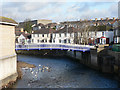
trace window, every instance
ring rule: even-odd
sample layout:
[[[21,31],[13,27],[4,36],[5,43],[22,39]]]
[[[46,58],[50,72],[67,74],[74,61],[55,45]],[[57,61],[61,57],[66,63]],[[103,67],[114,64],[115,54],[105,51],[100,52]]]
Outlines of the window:
[[[65,37],[67,37],[67,33],[65,33]]]
[[[44,37],[44,34],[42,34],[42,37]]]
[[[65,39],[64,42],[65,43],[68,41]]]
[[[47,39],[44,41],[47,42]]]
[[[38,42],[39,44],[39,39],[37,40]]]
[[[54,44],[55,43],[55,39],[53,39]]]
[[[97,32],[95,32],[95,36],[97,36]]]
[[[40,41],[43,42],[44,42],[44,40]]]
[[[61,40],[59,40],[59,43],[61,43]]]
[[[81,35],[82,37],[82,33],[81,31]]]
[[[48,38],[48,33],[47,36]]]
[[[32,42],[34,42],[34,39],[32,39]]]
[[[68,43],[70,43],[70,39],[68,39]]]
[[[59,34],[59,37],[61,37],[61,34]]]
[[[39,38],[39,33],[38,36]]]
[[[104,32],[102,32],[102,36],[104,36]]]

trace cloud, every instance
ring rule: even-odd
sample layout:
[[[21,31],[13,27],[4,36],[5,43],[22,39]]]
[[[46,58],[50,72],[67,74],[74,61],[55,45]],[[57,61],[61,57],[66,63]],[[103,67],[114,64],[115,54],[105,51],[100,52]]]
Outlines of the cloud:
[[[117,7],[116,4],[118,3],[104,3],[92,2],[94,3],[88,2],[56,2],[4,2],[2,5],[2,14],[7,17],[10,17],[14,19],[19,22],[22,21],[23,21],[27,18],[36,19],[50,19],[56,22],[61,21],[71,20],[86,19],[92,19],[96,17],[98,18],[105,17],[110,17],[117,16],[117,10],[116,12]]]

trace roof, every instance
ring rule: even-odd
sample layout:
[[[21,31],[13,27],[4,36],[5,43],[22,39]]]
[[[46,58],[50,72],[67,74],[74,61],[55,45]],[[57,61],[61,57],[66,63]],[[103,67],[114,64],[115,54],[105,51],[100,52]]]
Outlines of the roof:
[[[25,37],[29,36],[31,34],[27,33],[18,31],[15,31],[15,35],[18,36],[22,35],[21,34]]]
[[[58,24],[56,23],[49,23],[44,26],[56,26]]]
[[[101,37],[99,38],[107,38],[103,36]]]
[[[39,26],[44,27],[45,25],[41,23],[38,23],[40,24],[36,24],[36,25],[32,27],[38,27]]]
[[[64,33],[68,32],[69,33],[78,32],[78,29],[77,29],[73,27],[69,27],[68,30],[65,26],[65,28],[59,30],[54,33]]]
[[[19,36],[23,33],[19,31],[15,31],[15,35],[18,36]]]
[[[46,29],[41,29],[34,31],[35,32],[31,34],[47,34],[55,32],[57,30],[52,29],[48,29],[44,28]]]
[[[31,35],[28,33],[23,32],[22,34],[25,38],[29,38],[27,37]]]
[[[11,18],[7,18],[7,17],[0,16],[0,22],[4,23],[3,22],[6,24],[18,24],[16,21]]]

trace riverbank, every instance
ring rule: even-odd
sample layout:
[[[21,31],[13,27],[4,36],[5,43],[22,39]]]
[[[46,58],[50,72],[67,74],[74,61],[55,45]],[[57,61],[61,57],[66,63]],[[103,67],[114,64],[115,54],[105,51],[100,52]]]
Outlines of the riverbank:
[[[35,68],[36,66],[32,64],[29,64],[25,62],[19,61],[17,61],[17,69],[18,75],[18,79],[21,79],[23,74],[22,75],[22,70],[20,69],[25,68]]]
[[[18,76],[16,81],[12,81],[8,83],[8,84],[3,86],[2,88],[4,89],[7,88],[11,88],[13,84],[14,85],[18,79],[22,79],[23,73],[22,75],[22,70],[20,69],[25,68],[35,68],[36,66],[35,65],[24,62],[20,61],[17,61],[17,70]]]

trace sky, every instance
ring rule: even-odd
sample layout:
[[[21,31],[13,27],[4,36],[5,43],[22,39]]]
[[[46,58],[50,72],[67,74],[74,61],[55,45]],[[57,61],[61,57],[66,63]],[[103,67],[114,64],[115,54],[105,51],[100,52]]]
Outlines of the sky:
[[[32,20],[43,19],[48,19],[53,21],[54,22],[71,21],[77,21],[81,19],[83,20],[86,19],[92,19],[99,18],[97,19],[103,18],[105,19],[107,17],[111,18],[116,17],[117,19],[118,15],[118,1],[112,0],[104,1],[100,0],[87,1],[86,0],[76,1],[68,0],[70,1],[49,1],[29,0],[29,2],[24,0],[13,0],[12,2],[8,0],[4,0],[0,2],[0,16],[4,16],[7,17],[12,18],[18,22],[21,22],[28,18]]]

